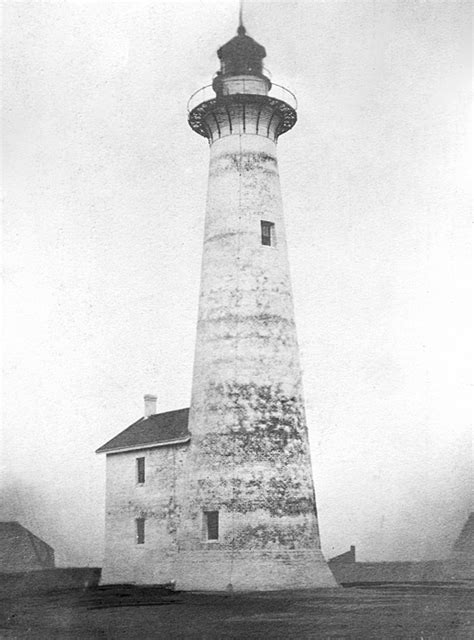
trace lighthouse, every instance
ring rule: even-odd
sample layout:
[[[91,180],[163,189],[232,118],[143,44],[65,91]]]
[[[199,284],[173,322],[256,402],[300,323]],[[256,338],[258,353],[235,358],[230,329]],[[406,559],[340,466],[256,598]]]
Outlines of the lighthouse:
[[[291,288],[277,159],[277,140],[296,123],[296,100],[291,92],[271,82],[263,66],[266,50],[247,34],[241,22],[236,36],[218,50],[220,66],[211,86],[194,93],[189,103],[189,124],[196,133],[207,139],[210,147],[209,175],[197,331],[189,428],[191,439],[185,473],[184,506],[178,542],[178,588],[256,590],[336,586],[321,552]]]
[[[299,589],[337,586],[321,552],[321,548],[304,402],[277,161],[277,140],[296,124],[296,99],[290,91],[272,82],[262,63],[266,55],[264,47],[251,38],[240,20],[237,35],[217,50],[220,66],[211,85],[198,90],[189,100],[189,126],[209,144],[210,158],[195,355],[190,408],[162,413],[156,411],[156,396],[146,395],[144,416],[98,450],[107,455],[106,538],[103,577],[104,582],[174,583],[179,590],[229,591]]]

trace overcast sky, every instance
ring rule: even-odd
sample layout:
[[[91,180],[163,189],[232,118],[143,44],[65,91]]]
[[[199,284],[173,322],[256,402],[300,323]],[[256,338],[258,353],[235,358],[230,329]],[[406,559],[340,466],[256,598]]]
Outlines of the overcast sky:
[[[420,559],[446,556],[470,509],[470,339],[468,110],[470,102],[470,2],[438,1],[267,2],[247,0],[244,9],[247,32],[265,46],[273,80],[293,90],[299,100],[298,124],[279,140],[278,151],[323,550],[329,558],[356,543],[359,559]],[[142,415],[142,394],[156,392],[160,411],[189,405],[207,180],[208,145],[187,126],[186,101],[194,90],[209,83],[218,66],[215,50],[236,34],[238,2],[6,2],[4,22],[4,287],[5,329],[3,519],[16,519],[55,547],[59,564],[102,564],[105,460],[93,451]]]

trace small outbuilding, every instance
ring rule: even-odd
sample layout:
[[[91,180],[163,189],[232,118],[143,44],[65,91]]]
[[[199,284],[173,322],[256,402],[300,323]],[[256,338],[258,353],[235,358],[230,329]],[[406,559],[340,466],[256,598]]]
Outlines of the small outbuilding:
[[[471,512],[459,536],[452,547],[451,558],[453,560],[463,561],[473,563],[474,553],[474,512]]]
[[[12,573],[32,571],[46,569],[55,568],[54,552],[53,548],[32,533],[18,522],[12,521],[6,522],[4,521],[0,523],[0,573]]]

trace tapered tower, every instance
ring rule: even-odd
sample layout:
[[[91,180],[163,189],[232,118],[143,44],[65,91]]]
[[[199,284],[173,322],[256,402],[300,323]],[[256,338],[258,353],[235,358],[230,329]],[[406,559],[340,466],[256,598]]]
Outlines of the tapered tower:
[[[189,104],[189,124],[195,132],[207,139],[210,146],[209,178],[191,406],[189,416],[190,446],[178,493],[182,496],[177,541],[176,588],[212,590],[262,590],[337,586],[321,552],[290,281],[276,151],[278,137],[292,128],[296,121],[296,100],[289,91],[271,82],[263,66],[266,50],[248,35],[241,22],[237,35],[217,51],[221,66],[211,85],[193,94]]]

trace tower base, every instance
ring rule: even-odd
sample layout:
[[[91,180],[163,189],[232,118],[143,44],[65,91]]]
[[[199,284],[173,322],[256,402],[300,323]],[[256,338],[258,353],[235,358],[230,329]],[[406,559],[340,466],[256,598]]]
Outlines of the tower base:
[[[254,550],[233,552],[229,550],[205,550],[180,552],[178,560],[178,577],[176,583],[176,590],[193,591],[268,591],[294,589],[334,588],[338,585],[320,550],[280,550],[272,551]]]

